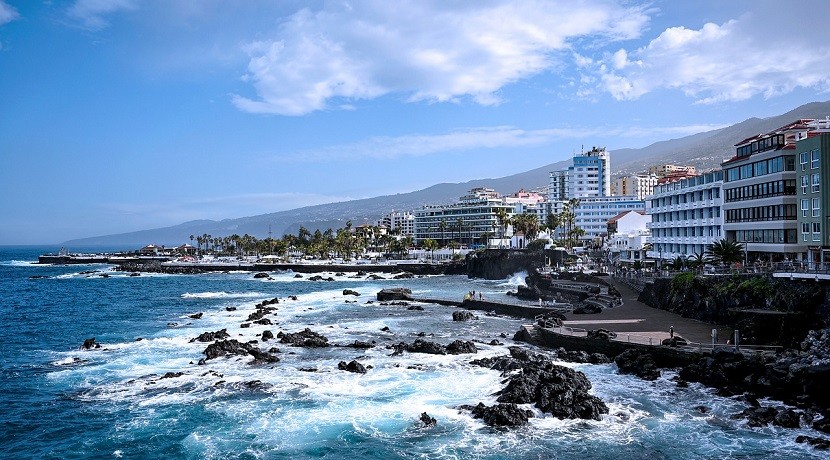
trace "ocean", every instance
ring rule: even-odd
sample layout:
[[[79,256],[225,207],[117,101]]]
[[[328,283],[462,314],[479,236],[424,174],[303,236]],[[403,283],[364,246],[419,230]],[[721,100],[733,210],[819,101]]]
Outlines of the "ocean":
[[[472,289],[489,299],[507,300],[506,292],[522,280],[520,274],[501,281],[471,280],[461,276],[439,276],[402,280],[370,280],[326,273],[336,281],[310,281],[290,273],[274,273],[269,281],[244,272],[195,275],[128,275],[104,265],[34,266],[38,254],[58,248],[32,247],[0,247],[0,344],[0,459],[174,458],[191,459],[546,459],[550,458],[613,459],[827,458],[826,454],[794,441],[798,434],[817,435],[812,429],[754,428],[729,417],[745,409],[745,402],[716,396],[712,390],[696,384],[678,389],[669,371],[653,383],[618,374],[615,365],[563,364],[587,374],[595,393],[611,408],[601,421],[559,420],[537,412],[526,427],[510,429],[492,429],[457,406],[494,403],[503,379],[499,372],[468,364],[474,358],[505,355],[522,320],[478,314],[479,320],[452,322],[454,308],[424,303],[422,311],[370,302],[382,288],[407,287],[418,297],[460,299]],[[189,342],[200,334],[224,329],[239,342],[259,340],[263,331],[292,333],[308,328],[327,337],[332,345],[374,340],[378,346],[365,350],[335,346],[313,349],[289,347],[275,339],[258,343],[262,349],[278,347],[279,363],[251,366],[249,357],[216,358],[198,366],[207,343]],[[476,355],[432,355],[405,353],[395,357],[387,345],[414,341],[421,332],[425,339],[446,345],[456,339],[476,341]],[[240,326],[260,301],[279,297],[272,325]],[[365,375],[338,370],[338,363],[355,359],[370,368]],[[424,411],[437,420],[436,426],[425,427],[418,419]],[[94,337],[101,349],[81,350],[83,340]],[[358,291],[359,296],[343,296],[343,289]]]

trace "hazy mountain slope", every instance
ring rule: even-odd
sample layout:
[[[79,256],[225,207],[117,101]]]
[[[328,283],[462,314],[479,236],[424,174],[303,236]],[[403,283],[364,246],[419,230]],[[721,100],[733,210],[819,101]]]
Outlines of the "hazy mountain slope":
[[[452,202],[474,187],[490,187],[502,193],[513,193],[521,188],[534,189],[548,184],[549,172],[567,167],[571,161],[561,161],[522,173],[495,179],[481,179],[460,183],[443,183],[412,192],[344,202],[326,204],[249,217],[216,221],[203,220],[187,222],[176,226],[67,241],[66,246],[79,246],[98,245],[136,247],[149,243],[176,245],[189,241],[189,236],[207,233],[214,236],[224,236],[234,234],[248,234],[262,238],[267,236],[270,227],[275,237],[287,232],[295,233],[301,225],[313,230],[341,227],[349,218],[355,223],[371,222],[393,210],[411,210],[426,204],[438,204]],[[718,167],[723,160],[734,155],[734,143],[756,134],[767,132],[800,118],[823,118],[830,115],[830,102],[817,102],[804,105],[782,115],[763,119],[751,118],[732,126],[671,140],[658,142],[640,149],[621,149],[611,151],[611,164],[613,175],[619,175],[643,171],[652,165],[664,163],[690,164],[704,170]]]

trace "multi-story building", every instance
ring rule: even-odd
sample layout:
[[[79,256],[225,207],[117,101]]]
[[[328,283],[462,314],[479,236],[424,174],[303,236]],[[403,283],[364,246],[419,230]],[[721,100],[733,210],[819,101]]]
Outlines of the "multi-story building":
[[[428,205],[414,211],[415,220],[414,229],[416,243],[420,244],[423,240],[428,238],[444,243],[454,240],[459,242],[463,245],[475,245],[480,243],[481,235],[485,233],[489,233],[500,236],[502,230],[498,218],[499,209],[503,209],[509,218],[515,214],[516,204],[506,203],[498,193],[492,189],[486,188],[477,188],[470,191],[468,195],[461,197],[457,203],[446,205]]]
[[[798,205],[796,169],[796,143],[800,140],[807,138],[808,132],[816,129],[815,120],[801,119],[768,133],[751,137],[736,144],[736,155],[722,164],[724,171],[724,230],[726,239],[745,244],[746,261],[782,262],[788,260],[803,260],[798,234]]]
[[[409,211],[405,212],[394,212],[394,211],[384,216],[378,221],[377,225],[387,227],[391,233],[397,233],[403,236],[415,236],[415,217],[413,213]]]
[[[634,196],[600,196],[596,197],[579,198],[579,204],[574,211],[574,224],[586,232],[580,239],[584,241],[593,241],[607,237],[608,221],[621,213],[627,211],[640,211],[645,212],[645,202]]]
[[[618,178],[612,183],[611,195],[622,196],[636,196],[642,200],[647,196],[651,195],[655,186],[657,185],[658,179],[657,175],[653,174],[637,174]]]
[[[830,207],[830,118],[816,122],[816,130],[808,131],[806,137],[796,141],[796,178],[795,182],[798,202],[798,237],[801,249],[806,255],[806,259],[809,266],[823,269],[830,268]]]
[[[648,212],[652,218],[648,226],[651,232],[652,250],[647,254],[651,258],[670,260],[680,257],[688,258],[697,254],[703,255],[708,247],[716,241],[723,239],[723,171],[711,172],[656,186],[653,195],[649,197],[650,205]]]
[[[683,173],[692,176],[697,175],[696,168],[693,166],[684,166],[668,164],[662,165],[657,165],[649,167],[648,172],[650,174],[656,175],[659,179],[660,178],[666,177],[672,174]]]
[[[604,148],[593,147],[591,151],[585,152],[572,158],[572,166],[564,170],[550,172],[550,179],[549,196],[550,201],[565,201],[572,198],[579,198],[611,195],[610,162],[610,153]]]

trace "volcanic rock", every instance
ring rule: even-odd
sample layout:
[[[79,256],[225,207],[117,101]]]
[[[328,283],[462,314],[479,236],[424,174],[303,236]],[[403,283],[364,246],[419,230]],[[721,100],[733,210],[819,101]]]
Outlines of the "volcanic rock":
[[[466,321],[476,319],[478,319],[478,317],[468,311],[456,311],[452,313],[453,321]]]
[[[633,374],[645,380],[655,380],[660,377],[661,373],[657,367],[653,358],[650,354],[637,351],[633,349],[628,349],[616,357],[614,361],[617,365],[621,374]]]
[[[338,369],[343,370],[350,372],[364,374],[366,373],[366,368],[360,363],[355,360],[351,360],[348,364],[342,361],[338,364]]]
[[[461,409],[470,410],[474,418],[483,419],[487,425],[500,427],[507,426],[521,426],[528,423],[528,419],[533,417],[532,411],[519,408],[516,404],[509,403],[504,405],[504,403],[491,406],[486,406],[480,402],[477,406],[462,405]]]
[[[377,293],[377,301],[390,301],[397,300],[412,301],[413,299],[411,290],[407,288],[391,288],[387,289],[383,289]]]
[[[222,329],[222,330],[214,332],[204,332],[197,337],[189,341],[192,342],[211,342],[216,340],[225,339],[230,337],[226,329]]]
[[[289,344],[294,346],[314,348],[317,347],[329,347],[328,339],[322,335],[312,331],[308,327],[302,331],[295,333],[289,333],[279,332],[277,335],[281,343]]]

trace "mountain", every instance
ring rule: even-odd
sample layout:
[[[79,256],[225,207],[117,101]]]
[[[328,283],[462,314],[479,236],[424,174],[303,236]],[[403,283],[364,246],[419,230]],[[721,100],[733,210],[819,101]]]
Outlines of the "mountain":
[[[301,225],[311,230],[342,227],[348,219],[357,224],[374,221],[393,210],[411,210],[427,204],[451,203],[474,187],[490,187],[504,194],[524,189],[544,188],[549,182],[549,172],[565,168],[571,163],[567,160],[554,163],[521,173],[500,178],[471,180],[463,183],[443,183],[412,192],[351,201],[325,204],[249,217],[217,221],[205,220],[192,221],[169,227],[65,241],[64,246],[91,246],[98,245],[136,247],[149,243],[176,245],[189,241],[189,236],[207,233],[214,236],[241,235],[248,234],[261,238],[267,237],[270,228],[277,237],[286,233],[295,233]],[[752,118],[728,127],[656,143],[640,149],[620,149],[611,152],[611,166],[615,176],[645,171],[649,166],[668,162],[692,165],[702,170],[717,168],[722,161],[734,155],[734,143],[754,135],[767,132],[802,118],[823,118],[830,115],[830,101],[809,103],[781,115],[762,119]]]

